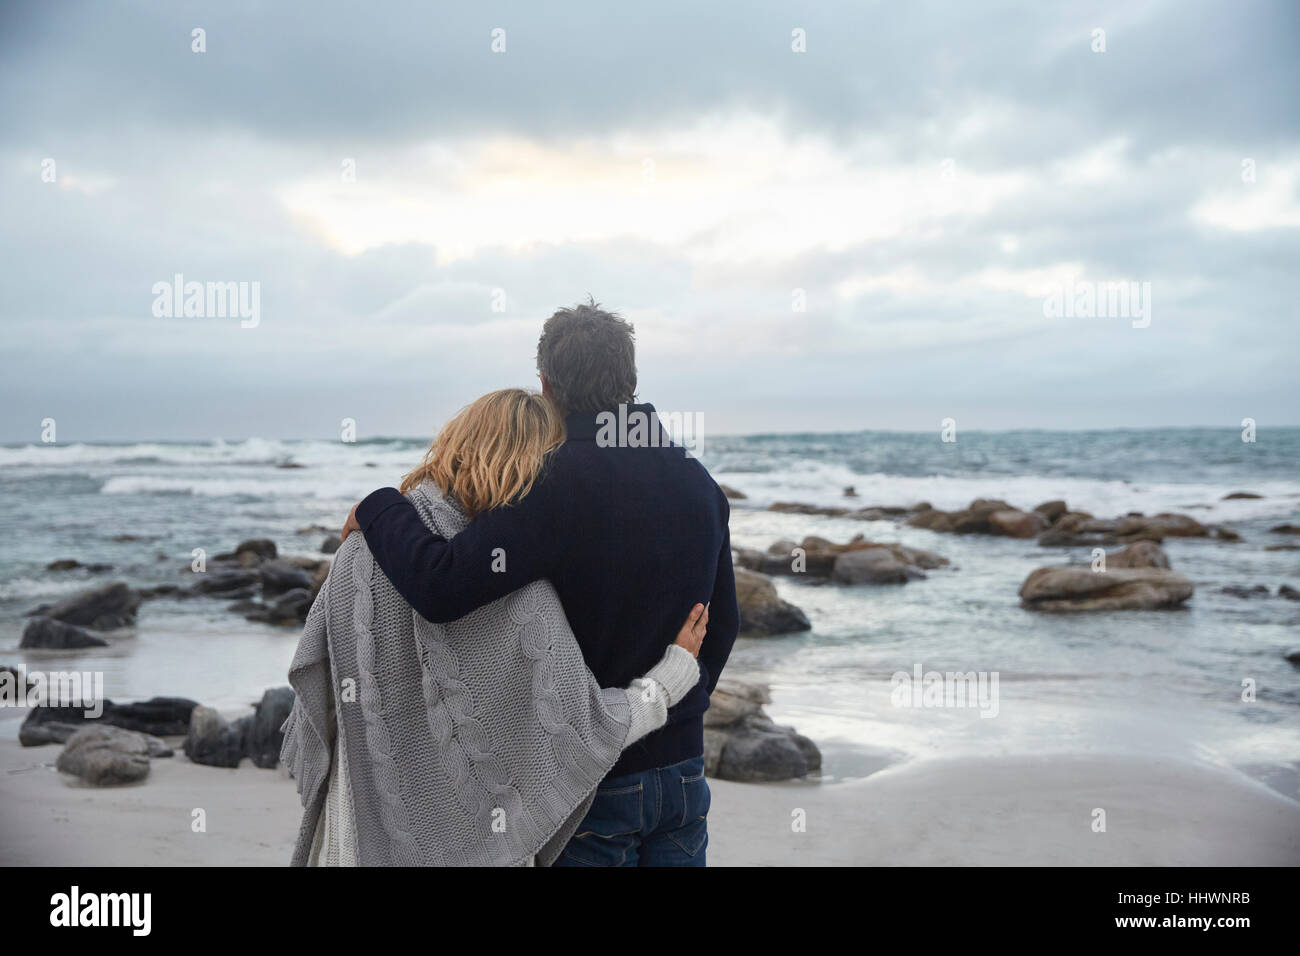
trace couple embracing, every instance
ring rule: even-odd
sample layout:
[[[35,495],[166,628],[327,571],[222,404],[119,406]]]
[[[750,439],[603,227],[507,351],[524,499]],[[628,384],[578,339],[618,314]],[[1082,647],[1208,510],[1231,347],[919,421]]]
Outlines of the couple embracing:
[[[352,509],[329,576],[311,610],[289,675],[297,699],[286,725],[282,759],[296,780],[305,810],[293,862],[298,865],[704,866],[710,791],[704,776],[703,715],[739,629],[725,496],[700,463],[658,431],[652,441],[607,442],[599,425],[612,413],[641,412],[659,429],[652,405],[634,405],[637,378],[632,327],[593,303],[557,311],[544,325],[536,353],[541,393],[509,388],[480,397],[442,427],[424,459],[397,488],[377,490]]]

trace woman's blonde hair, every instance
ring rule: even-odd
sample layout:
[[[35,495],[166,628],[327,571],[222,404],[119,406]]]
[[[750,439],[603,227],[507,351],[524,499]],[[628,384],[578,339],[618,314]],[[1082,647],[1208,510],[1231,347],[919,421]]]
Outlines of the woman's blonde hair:
[[[540,394],[518,387],[489,392],[458,412],[435,437],[421,465],[404,477],[399,489],[404,493],[425,481],[433,481],[445,497],[453,498],[471,518],[484,511],[511,504],[530,492],[549,452],[565,440],[564,421],[551,403]]]

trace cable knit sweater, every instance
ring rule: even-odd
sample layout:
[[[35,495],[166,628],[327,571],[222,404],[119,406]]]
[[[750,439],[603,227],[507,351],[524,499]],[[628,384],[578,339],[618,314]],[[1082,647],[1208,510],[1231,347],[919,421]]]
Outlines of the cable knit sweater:
[[[454,622],[434,625],[411,610],[375,565],[361,535],[351,535],[336,555],[329,577],[312,608],[289,675],[298,697],[286,725],[282,759],[295,778],[305,810],[293,862],[373,865],[522,865],[553,862],[584,815],[597,785],[628,744],[664,723],[668,709],[700,679],[697,662],[681,648],[670,648],[657,666],[627,689],[601,689],[587,669],[552,587],[538,580]],[[439,534],[454,535],[466,522],[465,515],[427,484],[409,495],[424,521]]]
[[[666,649],[663,659],[642,678],[637,679],[625,691],[631,717],[624,748],[666,723],[668,708],[691,690],[699,676],[697,661],[687,650],[675,644]],[[350,797],[346,759],[347,748],[336,741],[333,750],[335,758],[331,766],[326,797],[318,822],[308,865],[315,867],[348,867],[357,865],[355,816]],[[534,865],[531,856],[520,865]],[[345,732],[341,725],[338,730],[340,738]]]

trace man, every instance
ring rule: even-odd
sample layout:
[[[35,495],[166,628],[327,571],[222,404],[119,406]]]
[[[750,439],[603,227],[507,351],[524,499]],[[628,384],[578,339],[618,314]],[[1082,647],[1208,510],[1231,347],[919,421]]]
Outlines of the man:
[[[624,429],[621,442],[608,440],[619,430],[601,425],[639,410],[658,426],[652,405],[632,405],[637,381],[632,326],[593,303],[557,311],[544,325],[536,357],[543,392],[566,416],[567,439],[554,452],[533,489],[517,504],[481,514],[450,541],[429,531],[405,497],[390,487],[374,492],[354,508],[343,531],[361,530],[379,566],[416,611],[435,623],[454,620],[534,580],[546,578],[555,586],[587,663],[601,686],[625,686],[658,661],[690,608],[699,601],[708,604],[709,629],[698,657],[702,680],[669,711],[668,725],[629,747],[601,785],[592,806],[556,865],[704,866],[709,789],[703,775],[703,714],[738,632],[738,615],[729,538],[727,499],[703,467],[679,446]]]

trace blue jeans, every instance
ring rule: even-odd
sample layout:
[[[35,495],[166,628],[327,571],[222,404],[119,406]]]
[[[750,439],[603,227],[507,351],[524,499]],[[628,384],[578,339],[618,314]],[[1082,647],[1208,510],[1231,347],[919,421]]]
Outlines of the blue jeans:
[[[611,866],[704,867],[708,840],[706,816],[710,805],[710,790],[704,775],[704,757],[697,757],[670,766],[603,780],[598,788],[591,807],[554,866]]]

